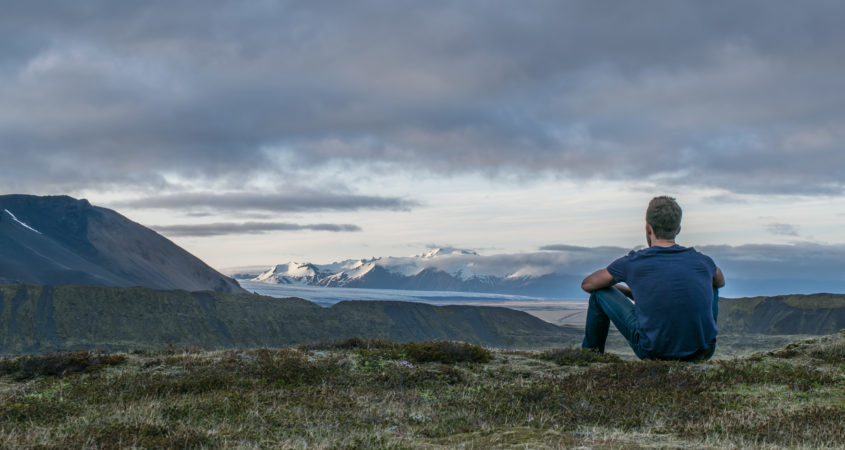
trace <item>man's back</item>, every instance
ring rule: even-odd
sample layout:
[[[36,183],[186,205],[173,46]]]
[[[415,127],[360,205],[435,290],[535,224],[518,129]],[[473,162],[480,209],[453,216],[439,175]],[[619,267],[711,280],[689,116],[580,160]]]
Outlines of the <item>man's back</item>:
[[[607,268],[598,270],[586,277],[581,284],[582,289],[590,294],[584,338],[581,347],[604,353],[610,321],[614,324],[639,358],[677,358],[690,361],[706,360],[712,356],[715,350],[718,297],[717,289],[725,285],[724,275],[710,258],[692,249],[677,245],[675,239],[681,229],[682,210],[673,197],[662,196],[651,199],[646,212],[645,232],[648,248],[634,252],[613,262]]]
[[[689,355],[703,348],[712,347],[715,342],[717,330],[713,310],[714,292],[713,283],[716,267],[712,259],[690,248],[674,245],[670,247],[653,246],[630,254],[611,263],[607,269],[616,281],[628,284],[634,297],[637,316],[637,327],[640,337],[639,346],[656,357],[681,357]]]

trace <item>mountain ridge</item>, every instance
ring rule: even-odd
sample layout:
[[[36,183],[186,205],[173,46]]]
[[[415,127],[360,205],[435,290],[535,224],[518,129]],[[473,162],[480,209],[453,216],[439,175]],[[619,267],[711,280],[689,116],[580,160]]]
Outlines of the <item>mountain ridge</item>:
[[[224,276],[166,238],[110,209],[95,206],[84,199],[78,200],[68,196],[39,196],[13,194],[0,196],[0,283],[17,282],[48,285],[77,284],[112,286],[142,286],[161,289],[216,290],[227,292],[245,292],[234,279]]]
[[[423,340],[457,340],[484,345],[509,348],[538,348],[579,342],[582,332],[574,328],[556,326],[523,312],[493,306],[436,306],[420,303],[383,301],[345,301],[327,308],[299,298],[280,299],[253,294],[229,293],[210,291],[160,290],[138,287],[81,286],[77,285],[45,286],[8,284],[0,286],[0,354],[34,353],[99,349],[121,351],[162,348],[168,345],[219,349],[275,347],[354,337],[402,341]]]
[[[582,276],[555,272],[548,268],[524,265],[505,270],[487,264],[485,257],[471,250],[451,248],[438,248],[410,257],[388,257],[356,260],[352,259],[323,265],[293,262],[271,266],[268,270],[256,274],[243,272],[233,274],[239,279],[274,284],[295,284],[330,287],[493,293],[554,298],[568,298],[581,293],[575,287],[579,286]],[[304,275],[302,269],[307,266],[311,271]]]

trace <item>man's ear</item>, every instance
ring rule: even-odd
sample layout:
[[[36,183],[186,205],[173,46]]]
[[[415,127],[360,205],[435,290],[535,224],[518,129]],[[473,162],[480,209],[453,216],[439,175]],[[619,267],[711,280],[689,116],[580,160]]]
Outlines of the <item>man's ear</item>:
[[[650,224],[646,223],[645,226],[645,230],[647,235],[653,234],[653,230]]]
[[[680,225],[675,232],[675,236],[676,236],[680,233],[681,229]]]

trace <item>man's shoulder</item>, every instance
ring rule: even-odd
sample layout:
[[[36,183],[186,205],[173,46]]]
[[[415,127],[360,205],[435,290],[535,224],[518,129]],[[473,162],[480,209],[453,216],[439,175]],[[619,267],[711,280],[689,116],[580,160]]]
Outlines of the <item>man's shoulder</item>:
[[[677,257],[699,259],[712,260],[709,256],[697,250],[693,247],[685,247],[677,244],[669,247],[654,246],[632,250],[625,256],[621,258],[633,260],[642,259],[646,259],[655,257],[661,259],[664,257],[675,258]]]
[[[704,259],[712,260],[712,258],[708,255],[697,250],[693,247],[687,247],[686,250],[688,250],[691,254]]]

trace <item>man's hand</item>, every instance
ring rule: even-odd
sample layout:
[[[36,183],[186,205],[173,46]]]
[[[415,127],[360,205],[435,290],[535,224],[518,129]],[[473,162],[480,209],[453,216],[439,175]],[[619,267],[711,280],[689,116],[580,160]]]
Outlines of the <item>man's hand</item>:
[[[581,284],[581,288],[586,292],[591,293],[597,290],[615,285],[616,283],[611,274],[605,269],[600,269],[584,279]]]
[[[631,299],[633,300],[633,295],[631,290],[629,286],[622,284],[616,284],[615,287],[626,296]]]

